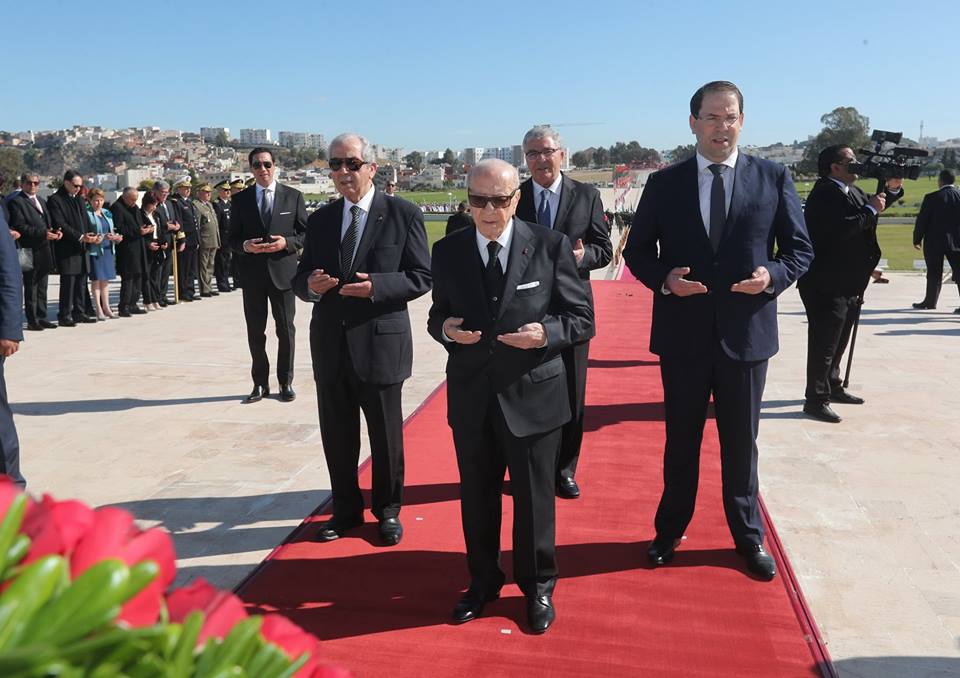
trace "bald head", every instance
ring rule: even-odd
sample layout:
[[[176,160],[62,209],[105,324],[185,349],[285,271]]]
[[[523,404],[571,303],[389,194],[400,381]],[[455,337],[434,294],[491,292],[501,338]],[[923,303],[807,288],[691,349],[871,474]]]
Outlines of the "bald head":
[[[496,240],[504,231],[507,225],[514,216],[519,198],[519,177],[517,169],[504,161],[496,159],[486,159],[471,168],[468,177],[468,191],[470,199],[472,216],[481,235],[489,240]],[[476,202],[483,202],[481,207],[476,206]]]

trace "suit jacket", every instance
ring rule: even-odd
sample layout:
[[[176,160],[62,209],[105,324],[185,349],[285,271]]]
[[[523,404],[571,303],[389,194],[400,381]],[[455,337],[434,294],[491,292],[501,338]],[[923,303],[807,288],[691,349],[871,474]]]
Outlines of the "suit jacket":
[[[8,225],[0,209],[0,339],[23,341],[22,321],[23,313],[23,285],[21,269],[14,239],[8,233]]]
[[[370,274],[373,285],[373,299],[342,297],[334,287],[318,299],[308,291],[307,278],[317,268],[347,284],[340,267],[340,244],[344,202],[342,198],[323,206],[312,214],[308,222],[304,250],[293,284],[294,291],[302,300],[314,303],[311,327],[311,344],[315,377],[318,382],[330,383],[337,379],[344,332],[354,370],[362,381],[375,384],[398,384],[410,376],[412,367],[412,339],[407,304],[428,291],[431,285],[430,258],[422,213],[418,207],[400,198],[389,198],[379,190],[375,190],[364,230],[355,251],[353,270]]]
[[[228,200],[222,200],[218,199],[212,202],[214,209],[217,218],[220,236],[220,246],[226,249],[230,236],[230,224],[231,202]]]
[[[181,231],[185,237],[181,242],[185,244],[187,250],[199,248],[199,216],[193,203],[190,199],[186,199],[178,194],[172,194],[168,202],[174,206],[175,215],[174,219],[180,223]]]
[[[58,270],[61,275],[79,275],[83,272],[82,265],[84,250],[84,245],[80,240],[83,234],[91,231],[87,224],[85,204],[77,197],[71,197],[62,186],[46,200],[49,209],[52,228],[61,230],[64,235],[61,239],[52,243]]]
[[[866,206],[869,198],[856,184],[849,187],[849,192],[845,194],[838,184],[830,178],[819,178],[807,198],[804,217],[814,250],[814,260],[800,281],[799,286],[838,296],[854,297],[862,293],[869,281],[870,275],[879,261],[881,253],[876,234],[877,216]],[[891,203],[902,195],[902,189],[899,193],[886,192],[887,202]]]
[[[556,231],[514,218],[504,290],[497,314],[493,317],[487,304],[483,280],[483,266],[473,229],[461,230],[435,243],[433,251],[433,300],[428,319],[428,332],[447,349],[448,421],[452,427],[477,427],[486,415],[486,404],[495,393],[511,433],[520,437],[546,432],[564,425],[571,417],[564,367],[560,352],[573,344],[588,340],[593,334],[593,310],[578,275],[569,240]],[[538,349],[516,349],[496,341],[496,336],[532,322],[542,323],[547,335],[546,347]],[[442,325],[448,317],[463,317],[463,329],[482,331],[482,338],[477,344],[463,345],[444,340]]]
[[[655,293],[651,334],[651,351],[662,356],[701,355],[710,350],[717,338],[726,354],[735,360],[758,361],[772,357],[778,350],[776,298],[807,270],[813,254],[797,195],[788,171],[781,165],[740,153],[736,164],[734,186],[724,233],[714,253],[700,211],[696,156],[651,175],[639,202],[623,256],[631,272]],[[684,278],[702,282],[710,292],[683,298],[661,293],[668,273],[672,268],[688,266],[692,271]],[[748,277],[761,264],[770,272],[772,292],[753,295],[730,292],[731,285]]]
[[[552,228],[567,236],[572,246],[579,239],[583,241],[585,251],[582,259],[577,265],[579,277],[585,282],[585,288],[592,299],[589,282],[591,270],[606,266],[612,258],[612,249],[609,226],[604,219],[602,202],[599,191],[593,186],[573,180],[564,175],[561,182],[560,200]],[[537,207],[534,203],[533,179],[528,179],[521,184],[520,189],[521,193],[517,208],[517,216],[529,223],[537,223]]]
[[[178,216],[177,209],[169,199],[156,206],[154,216],[158,223],[157,237],[160,244],[166,242],[169,246],[163,257],[172,256],[173,248],[176,241],[176,232],[167,230],[168,223],[177,220]]]
[[[21,237],[18,241],[18,245],[22,248],[32,248],[34,256],[34,271],[39,275],[47,274],[53,270],[54,266],[53,250],[46,236],[51,227],[50,212],[46,203],[43,199],[38,197],[43,213],[37,210],[27,196],[22,192],[17,194],[9,201],[8,206],[10,213],[10,228],[21,233]]]
[[[123,236],[123,240],[117,244],[117,270],[121,275],[128,276],[142,275],[149,271],[146,249],[146,238],[140,232],[141,225],[140,210],[135,204],[131,207],[126,206],[121,199],[117,199],[110,207],[113,217],[115,231]]]
[[[233,196],[232,200],[230,244],[237,254],[238,271],[242,287],[256,287],[265,285],[268,279],[280,290],[291,289],[291,280],[297,271],[297,251],[302,249],[307,220],[303,193],[277,182],[269,231],[263,223],[256,198],[256,183]],[[269,234],[283,236],[286,240],[286,250],[269,254],[249,254],[243,251],[243,241],[250,239],[259,239]]]
[[[960,190],[954,185],[947,185],[925,196],[916,220],[913,236],[914,245],[924,244],[924,248],[933,252],[960,251]]]
[[[474,228],[475,224],[471,214],[468,212],[461,212],[457,211],[448,218],[445,229],[445,235],[449,235],[458,230],[465,228]]]

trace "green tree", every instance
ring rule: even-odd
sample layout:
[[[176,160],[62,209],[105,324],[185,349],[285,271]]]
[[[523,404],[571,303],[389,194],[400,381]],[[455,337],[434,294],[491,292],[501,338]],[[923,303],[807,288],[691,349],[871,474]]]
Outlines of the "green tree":
[[[448,147],[445,151],[442,157],[443,163],[453,166],[457,163],[456,153]]]
[[[591,165],[594,153],[594,148],[589,148],[573,153],[570,160],[573,165],[578,168],[585,168]]]
[[[593,156],[593,164],[597,167],[606,167],[610,162],[610,152],[605,148],[601,147],[596,149],[595,150]]]
[[[8,190],[14,179],[22,174],[25,169],[23,154],[19,151],[13,148],[4,148],[0,150],[0,171],[6,180]]]
[[[418,151],[413,151],[404,157],[404,162],[417,172],[421,171],[423,164],[423,155]]]
[[[216,146],[225,147],[229,145],[229,139],[225,131],[222,130],[217,133],[214,142]]]
[[[696,144],[688,144],[686,145],[679,145],[670,151],[671,162],[676,163],[686,160],[694,156],[696,151]]]
[[[325,148],[320,148],[318,151],[317,156],[319,160],[327,160],[328,156],[327,155],[327,149]]]
[[[821,151],[827,147],[838,143],[856,150],[869,143],[869,118],[860,114],[855,107],[838,107],[829,113],[822,115],[820,121],[824,126],[820,133],[806,147],[802,161],[798,163],[797,170],[801,173],[811,174],[817,172],[817,159]]]

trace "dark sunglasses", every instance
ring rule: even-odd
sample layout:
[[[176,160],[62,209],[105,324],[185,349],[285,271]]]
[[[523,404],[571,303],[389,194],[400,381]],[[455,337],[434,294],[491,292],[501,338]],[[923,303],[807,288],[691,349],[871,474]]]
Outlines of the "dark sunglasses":
[[[80,184],[75,183],[70,184],[75,188],[82,188],[84,184],[80,183]]]
[[[354,172],[358,171],[367,163],[359,159],[350,157],[352,158],[329,158],[328,163],[329,167],[332,171],[336,171],[345,166],[349,171]]]
[[[252,164],[252,168],[259,169],[269,169],[273,167],[273,163],[270,161],[257,161]]]
[[[41,181],[28,180],[21,183],[29,185],[39,185]]]
[[[493,205],[496,208],[503,208],[507,207],[519,188],[515,190],[508,195],[502,196],[484,196],[472,194],[468,194],[468,199],[470,206],[479,209],[484,209],[488,203]]]

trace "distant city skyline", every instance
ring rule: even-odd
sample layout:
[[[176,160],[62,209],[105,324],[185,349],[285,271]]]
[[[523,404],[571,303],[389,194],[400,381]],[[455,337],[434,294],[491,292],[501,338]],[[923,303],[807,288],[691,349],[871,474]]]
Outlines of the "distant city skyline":
[[[924,136],[942,139],[960,136],[960,88],[945,85],[960,72],[946,53],[960,19],[959,6],[940,3],[929,15],[913,12],[911,34],[923,39],[891,42],[889,18],[904,19],[904,6],[886,0],[863,6],[830,5],[829,21],[813,21],[812,12],[734,1],[707,10],[688,5],[657,6],[616,0],[603,4],[602,12],[585,13],[582,3],[554,2],[549,9],[495,0],[482,6],[439,7],[417,0],[338,7],[291,1],[257,14],[264,5],[238,0],[225,11],[162,15],[108,0],[95,6],[52,7],[41,18],[21,3],[5,10],[5,26],[33,25],[36,31],[5,30],[5,46],[12,68],[6,74],[0,128],[10,131],[61,129],[80,123],[115,128],[150,126],[196,132],[202,127],[227,127],[235,137],[243,127],[318,133],[329,139],[342,131],[358,131],[375,143],[420,150],[516,144],[532,124],[555,123],[571,151],[636,139],[642,146],[663,149],[694,142],[687,124],[689,95],[708,79],[731,79],[745,92],[745,124],[741,144],[758,146],[804,139],[821,131],[820,116],[839,106],[854,106],[877,128],[899,131],[916,140],[923,120]],[[105,39],[77,40],[95,26]]]

